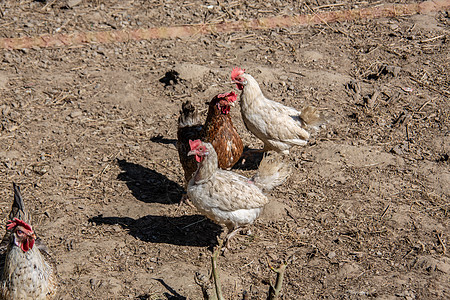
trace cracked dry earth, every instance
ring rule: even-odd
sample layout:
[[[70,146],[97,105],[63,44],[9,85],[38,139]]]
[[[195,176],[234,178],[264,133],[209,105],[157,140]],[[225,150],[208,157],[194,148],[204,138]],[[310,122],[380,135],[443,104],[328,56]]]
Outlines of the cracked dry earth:
[[[317,106],[331,118],[326,127],[314,134],[308,146],[295,148],[289,156],[295,170],[289,180],[269,194],[271,201],[260,220],[236,237],[229,252],[218,260],[225,299],[242,299],[245,290],[249,299],[265,299],[269,282],[275,280],[268,263],[275,266],[289,258],[281,299],[450,299],[449,214],[450,177],[449,168],[449,81],[449,11],[441,11],[424,15],[223,34],[198,35],[187,38],[122,43],[81,45],[67,48],[0,51],[0,197],[1,220],[5,223],[12,199],[12,181],[21,185],[26,204],[33,213],[33,224],[38,234],[51,248],[57,263],[60,286],[57,299],[202,299],[201,291],[194,281],[194,273],[209,273],[211,249],[223,230],[186,205],[178,206],[183,190],[183,176],[176,150],[176,121],[182,101],[189,100],[206,113],[205,103],[215,95],[233,89],[229,77],[232,67],[240,66],[257,79],[266,95],[277,101],[299,109],[307,105]],[[27,1],[5,1],[1,3],[0,33],[2,37],[32,36],[37,34],[217,22],[223,19],[241,20],[250,18],[377,5],[381,2],[329,1],[128,1],[79,1]],[[254,150],[263,144],[244,128],[238,106],[232,109],[233,121],[245,144]],[[256,171],[237,168],[236,172],[250,176]]]

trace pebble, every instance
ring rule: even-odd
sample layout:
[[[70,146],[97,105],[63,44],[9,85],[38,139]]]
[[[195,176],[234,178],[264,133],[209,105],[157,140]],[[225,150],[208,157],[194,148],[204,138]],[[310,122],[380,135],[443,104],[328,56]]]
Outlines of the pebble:
[[[327,257],[330,259],[332,259],[336,257],[336,252],[334,251],[332,251],[328,253]]]
[[[391,30],[395,30],[394,31],[399,29],[399,25],[395,24],[391,24],[390,26]]]
[[[70,115],[71,118],[76,118],[81,116],[82,115],[82,111],[80,110],[76,110],[70,113]]]
[[[403,153],[403,151],[399,145],[397,145],[393,148],[392,148],[390,152],[398,155],[402,155]]]
[[[78,5],[83,1],[81,0],[68,0],[67,3],[67,7],[72,8]]]
[[[450,259],[446,260],[448,261],[444,260],[438,261],[436,264],[436,270],[442,271],[441,272],[446,274],[450,274]]]

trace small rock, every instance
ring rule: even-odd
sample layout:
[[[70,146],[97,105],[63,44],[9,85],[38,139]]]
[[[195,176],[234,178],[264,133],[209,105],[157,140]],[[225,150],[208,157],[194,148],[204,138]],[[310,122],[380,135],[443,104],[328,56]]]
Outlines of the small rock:
[[[80,110],[76,110],[70,113],[70,115],[71,118],[76,118],[81,116],[82,115],[82,111]]]
[[[336,252],[334,251],[332,251],[328,253],[327,257],[330,259],[332,259],[336,257]]]
[[[390,26],[391,30],[395,30],[394,31],[398,29],[399,29],[399,25],[395,24],[391,24]]]
[[[381,72],[381,74],[390,74],[395,77],[397,77],[400,71],[401,71],[401,67],[389,65],[383,65],[380,70]]]
[[[81,4],[82,0],[68,0],[67,2],[67,6],[68,8],[72,8],[80,4]]]
[[[450,274],[450,259],[444,257],[439,261],[437,262],[436,266],[436,270],[438,270],[444,273],[449,274]]]
[[[200,65],[185,63],[180,63],[182,64],[177,64],[174,69],[181,79],[188,80],[194,80],[194,79],[198,80],[202,79],[204,74],[205,74],[210,70],[207,67]]]
[[[401,145],[396,145],[395,147],[390,150],[390,152],[398,155],[402,155],[403,153],[403,151],[401,147],[399,146]]]

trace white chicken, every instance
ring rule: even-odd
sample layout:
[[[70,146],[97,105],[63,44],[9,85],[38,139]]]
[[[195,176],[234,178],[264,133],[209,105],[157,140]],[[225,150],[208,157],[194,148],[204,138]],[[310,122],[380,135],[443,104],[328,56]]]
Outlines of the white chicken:
[[[237,67],[232,70],[231,77],[232,81],[236,83],[238,89],[242,91],[240,98],[241,114],[246,127],[250,131],[264,143],[264,147],[263,151],[273,150],[285,154],[289,154],[289,149],[293,146],[306,144],[310,136],[308,129],[312,128],[316,129],[326,121],[323,116],[314,108],[309,106],[300,112],[295,109],[271,100],[264,96],[257,81],[251,75],[246,73],[243,69]]]
[[[225,247],[228,247],[228,242],[237,232],[240,227],[245,225],[252,224],[260,215],[264,207],[269,201],[267,197],[263,192],[281,184],[290,175],[290,167],[284,163],[267,156],[262,160],[257,173],[253,178],[249,179],[231,171],[223,170],[218,168],[218,160],[216,152],[211,144],[196,140],[190,142],[191,151],[187,155],[195,155],[196,159],[199,164],[198,168],[189,182],[187,189],[187,194],[193,205],[204,215],[217,223],[226,225],[228,229],[228,233],[225,239]]]

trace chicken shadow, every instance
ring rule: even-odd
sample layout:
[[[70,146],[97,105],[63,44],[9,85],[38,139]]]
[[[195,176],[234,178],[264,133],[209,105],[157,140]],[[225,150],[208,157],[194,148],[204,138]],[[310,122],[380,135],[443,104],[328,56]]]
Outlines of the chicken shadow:
[[[156,135],[158,136],[155,136],[150,139],[152,142],[166,145],[171,144],[175,146],[176,146],[177,140],[178,139],[173,139],[165,138],[161,135]]]
[[[138,219],[134,219],[129,217],[103,217],[103,214],[89,219],[89,221],[98,225],[104,224],[111,225],[118,225],[127,230],[129,234],[136,238],[145,242],[170,244],[184,246],[207,247],[217,245],[217,237],[222,233],[222,227],[218,225],[201,215],[195,215],[176,217],[159,216],[149,215]]]
[[[165,87],[177,84],[179,82],[181,82],[181,79],[178,72],[174,70],[170,70],[165,73],[164,77],[160,78],[159,81],[165,85]]]
[[[236,164],[231,168],[233,169],[246,170],[257,170],[261,161],[263,160],[264,154],[263,152],[256,152],[254,151],[259,149],[252,149],[247,146],[245,146],[243,152],[243,154]]]
[[[166,176],[155,171],[135,163],[127,162],[126,160],[118,159],[117,162],[119,167],[124,171],[117,176],[117,179],[125,182],[135,198],[146,203],[155,203],[170,204],[179,202],[184,191],[183,187],[177,183],[167,178]]]
[[[166,292],[165,291],[164,296],[166,296],[168,300],[186,300],[187,298],[181,295],[175,290],[166,283],[165,283],[163,279],[155,278],[153,279],[156,281],[157,281],[167,289],[171,294],[170,294]]]

